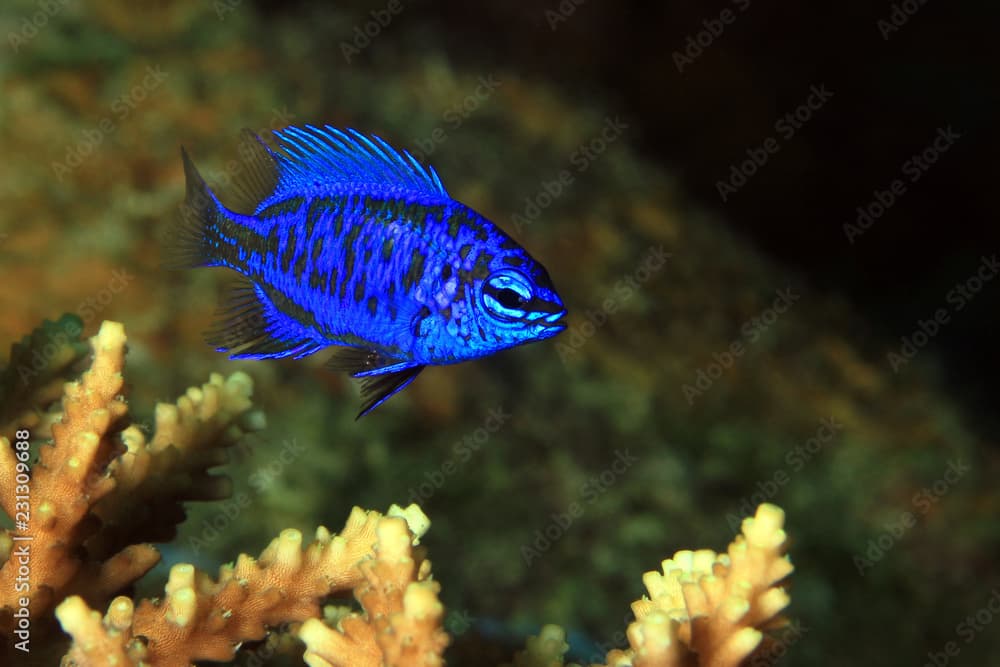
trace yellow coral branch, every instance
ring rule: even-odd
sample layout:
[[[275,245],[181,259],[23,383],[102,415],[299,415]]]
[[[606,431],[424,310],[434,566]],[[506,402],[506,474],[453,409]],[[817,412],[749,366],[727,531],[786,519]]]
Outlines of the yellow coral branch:
[[[758,507],[755,517],[743,520],[742,533],[729,546],[727,553],[719,554],[709,550],[680,551],[662,563],[662,572],[647,572],[642,576],[649,595],[631,604],[636,619],[627,629],[629,649],[609,651],[604,667],[737,667],[761,649],[765,631],[779,628],[787,622],[780,614],[790,601],[780,583],[794,570],[786,554],[787,537],[783,529],[784,513],[775,505],[765,504]],[[567,646],[564,632],[556,626],[545,626],[538,638],[529,639],[527,649],[515,656],[513,667],[561,667]]]
[[[331,629],[317,619],[306,620],[298,634],[308,648],[303,659],[312,667],[437,667],[443,664],[442,653],[450,640],[441,628],[443,608],[437,597],[439,585],[430,579],[430,562],[414,557],[407,525],[402,519],[387,519],[378,526],[378,542],[373,556],[359,564],[358,570],[364,575],[364,583],[356,589],[355,594],[365,614],[351,614],[341,620],[338,629]]]
[[[0,635],[12,635],[16,613],[21,613],[26,599],[36,645],[52,646],[43,633],[52,626],[45,615],[61,600],[74,594],[99,607],[136,581],[159,560],[159,554],[147,541],[168,541],[184,516],[183,500],[222,498],[228,491],[228,480],[207,474],[207,470],[225,461],[222,450],[263,425],[262,417],[251,410],[252,381],[240,372],[226,379],[216,374],[203,387],[190,389],[175,405],[157,405],[157,432],[149,445],[137,427],[127,426],[127,407],[122,393],[126,337],[122,325],[106,321],[90,342],[94,355],[89,369],[76,381],[64,385],[61,420],[51,427],[52,443],[41,446],[37,463],[29,467],[29,451],[14,449],[8,439],[0,437],[0,484],[3,510],[16,520],[17,534],[0,530]],[[28,498],[23,507],[14,504],[15,497]],[[32,432],[32,439],[45,434]]]
[[[94,351],[94,362],[78,382],[68,383],[65,388],[63,420],[52,427],[54,444],[42,447],[38,463],[33,467],[30,485],[30,515],[26,529],[18,532],[30,539],[31,565],[28,577],[31,616],[37,619],[51,608],[59,591],[63,590],[80,572],[84,564],[76,552],[83,538],[81,524],[92,506],[114,488],[115,480],[103,474],[102,467],[114,453],[116,446],[110,435],[127,410],[121,394],[124,381],[121,372],[124,364],[125,334],[121,325],[106,322],[91,341]],[[0,608],[10,609],[16,606],[23,589],[14,585],[19,572],[9,561],[0,571]],[[118,574],[131,581],[138,578],[159,559],[152,547],[137,546],[128,561],[132,571]],[[12,461],[9,453],[0,462],[6,477],[10,475]],[[10,443],[5,440],[0,447],[6,453],[10,452]],[[0,629],[10,631],[9,623]]]
[[[315,541],[303,550],[301,532],[285,529],[256,559],[242,554],[234,564],[222,567],[217,581],[187,564],[173,566],[162,601],[144,601],[126,613],[113,614],[116,606],[125,607],[126,598],[115,599],[103,623],[94,621],[100,616],[78,598],[68,598],[56,611],[64,630],[73,637],[73,645],[66,658],[79,667],[105,665],[91,647],[112,647],[116,655],[129,655],[127,665],[142,662],[159,667],[186,666],[197,660],[231,660],[241,642],[264,638],[267,629],[319,616],[319,601],[333,593],[357,588],[391,596],[415,574],[402,555],[427,527],[426,517],[414,504],[405,510],[393,506],[388,517],[354,508],[342,532],[334,537],[324,527],[317,528]],[[427,623],[433,606],[418,594],[402,603],[415,623]],[[383,553],[394,554],[391,560],[380,560],[377,573],[363,564],[370,562],[376,542]],[[373,578],[381,578],[376,591],[371,588]],[[404,634],[409,629],[397,624],[393,629]],[[406,650],[420,650],[407,645]]]

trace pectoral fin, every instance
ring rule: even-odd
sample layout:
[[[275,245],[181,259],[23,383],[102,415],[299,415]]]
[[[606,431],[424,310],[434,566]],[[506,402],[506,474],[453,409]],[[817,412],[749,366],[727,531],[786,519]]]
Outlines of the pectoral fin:
[[[362,408],[357,418],[362,417],[411,383],[424,367],[416,363],[386,356],[372,349],[347,347],[342,347],[337,349],[327,363],[327,368],[348,373],[354,378],[361,379]]]
[[[361,390],[362,406],[357,418],[364,416],[380,405],[393,395],[408,386],[423,369],[424,365],[412,365],[399,370],[364,377],[361,384]]]

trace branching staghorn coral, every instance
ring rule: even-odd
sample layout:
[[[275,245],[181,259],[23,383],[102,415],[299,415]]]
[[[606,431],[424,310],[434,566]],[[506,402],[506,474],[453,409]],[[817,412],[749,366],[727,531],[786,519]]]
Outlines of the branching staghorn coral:
[[[87,345],[79,339],[84,326],[78,317],[67,314],[53,322],[45,321],[30,334],[13,346],[7,363],[0,372],[0,435],[14,440],[14,431],[19,428],[31,429],[34,434],[48,437],[51,424],[59,418],[59,411],[48,411],[61,398],[65,381],[69,378],[76,363],[87,354]]]
[[[0,531],[0,635],[11,637],[29,616],[36,649],[43,644],[49,612],[66,596],[75,594],[100,607],[147,572],[159,559],[159,553],[145,541],[173,537],[176,523],[184,517],[180,504],[183,500],[225,497],[229,487],[206,472],[223,461],[218,454],[248,432],[262,428],[262,418],[250,409],[251,380],[239,372],[226,380],[216,374],[203,387],[192,389],[173,406],[157,406],[156,435],[148,444],[137,427],[127,425],[127,408],[122,392],[126,336],[120,324],[105,322],[91,342],[93,361],[79,381],[64,384],[61,419],[51,427],[51,443],[40,446],[36,461],[31,463],[27,430],[18,423],[15,443],[0,435],[0,505],[15,522],[15,530]],[[150,511],[157,513],[157,521],[148,521]]]
[[[648,572],[642,577],[649,595],[631,605],[636,618],[626,632],[631,648],[611,651],[607,656],[606,667],[735,667],[756,654],[767,655],[772,639],[764,633],[783,627],[787,622],[780,614],[790,601],[781,584],[794,569],[785,553],[787,537],[783,529],[784,513],[775,505],[765,504],[758,507],[755,517],[743,520],[742,533],[730,544],[726,554],[717,554],[711,550],[681,551],[662,563],[662,572]],[[538,637],[529,639],[527,650],[516,657],[513,667],[560,667],[567,648],[563,631],[556,626],[546,626]]]
[[[385,522],[378,527],[378,544],[374,557],[358,564],[364,581],[355,588],[355,595],[365,614],[349,614],[340,620],[336,631],[315,618],[305,622],[299,634],[307,648],[304,660],[312,667],[379,667],[384,664],[411,667],[436,667],[443,664],[442,654],[450,639],[442,629],[443,608],[437,596],[440,586],[430,578],[430,562],[413,553],[410,538],[402,524]]]
[[[82,667],[107,665],[106,655],[114,655],[121,666],[146,664],[158,667],[186,666],[197,660],[231,660],[242,642],[264,638],[268,629],[308,619],[302,631],[320,615],[320,601],[330,594],[372,586],[373,571],[384,577],[371,593],[383,604],[375,604],[379,618],[394,619],[389,613],[396,586],[404,585],[413,577],[407,562],[410,546],[430,524],[415,504],[404,510],[394,505],[385,516],[355,507],[340,535],[333,535],[324,527],[317,528],[315,541],[303,551],[300,531],[284,530],[256,559],[242,554],[233,565],[223,566],[216,580],[186,564],[174,565],[162,601],[143,600],[136,608],[127,596],[113,599],[104,618],[78,597],[67,598],[55,612],[65,631],[74,638],[66,662]],[[371,654],[376,662],[347,660],[350,665],[382,664],[380,649],[366,631],[367,625],[359,616],[342,642],[335,642],[334,631],[323,628],[308,631],[320,647],[334,646],[340,655],[361,657]],[[437,623],[436,632],[424,623],[409,634],[425,641],[437,635],[447,642]],[[436,588],[426,587],[423,601],[438,608]],[[391,632],[406,631],[405,621],[393,623]],[[388,664],[416,665],[426,663],[394,661]],[[444,644],[432,647],[439,656]]]
[[[191,389],[173,405],[157,405],[154,435],[149,440],[137,426],[128,424],[128,410],[122,394],[125,338],[121,325],[106,322],[92,340],[93,362],[79,381],[64,385],[60,415],[33,465],[16,427],[17,442],[0,435],[0,503],[9,515],[27,512],[27,525],[0,532],[0,634],[13,635],[22,616],[17,549],[30,538],[31,563],[26,598],[34,646],[57,647],[44,622],[52,612],[72,641],[62,664],[76,667],[117,666],[183,667],[202,660],[231,661],[245,642],[275,638],[275,630],[286,628],[305,645],[305,661],[313,667],[440,667],[449,638],[442,628],[443,609],[422,548],[415,548],[430,524],[416,504],[404,509],[393,505],[385,516],[355,507],[339,536],[321,526],[305,549],[300,531],[285,530],[256,558],[243,554],[213,578],[185,563],[172,567],[163,598],[135,601],[121,594],[159,560],[159,553],[147,541],[169,541],[184,517],[183,501],[223,499],[230,493],[228,481],[207,472],[224,461],[222,451],[264,424],[249,402],[253,383],[240,372],[227,379],[215,374],[203,387]],[[788,596],[780,586],[793,569],[784,553],[786,542],[781,509],[763,504],[725,553],[682,551],[642,578],[650,594],[632,605],[636,620],[628,629],[629,649],[610,651],[604,667],[735,666],[766,652],[772,639],[766,633],[781,627]],[[547,625],[514,660],[515,667],[559,667],[568,648],[561,628]],[[352,591],[361,608],[321,619],[321,606],[329,595]],[[44,431],[44,423],[19,408],[17,412]],[[14,501],[18,494],[28,497],[26,511]],[[38,394],[51,404],[53,389]]]

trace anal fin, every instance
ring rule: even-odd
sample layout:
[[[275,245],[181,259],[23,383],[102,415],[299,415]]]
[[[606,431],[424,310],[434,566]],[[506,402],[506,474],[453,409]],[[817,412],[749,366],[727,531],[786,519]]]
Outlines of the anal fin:
[[[414,362],[386,356],[370,348],[341,347],[336,349],[326,365],[330,370],[346,372],[356,379],[361,379],[361,390],[362,406],[357,418],[364,416],[410,384],[424,367]]]
[[[242,278],[231,287],[217,310],[215,323],[205,334],[205,340],[218,351],[229,353],[230,359],[270,359],[290,357],[300,358],[316,352],[324,346],[311,337],[306,329],[287,315],[279,311],[261,287],[248,279]]]

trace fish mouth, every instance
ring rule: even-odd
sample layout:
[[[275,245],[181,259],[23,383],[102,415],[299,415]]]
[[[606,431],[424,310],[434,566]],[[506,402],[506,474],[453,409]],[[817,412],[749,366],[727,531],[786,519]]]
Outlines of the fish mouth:
[[[562,309],[558,311],[547,315],[540,319],[537,323],[542,326],[549,329],[557,329],[559,331],[565,330],[566,326],[564,320],[567,313],[567,309]]]

